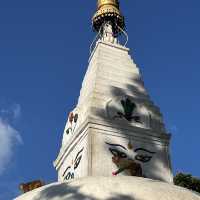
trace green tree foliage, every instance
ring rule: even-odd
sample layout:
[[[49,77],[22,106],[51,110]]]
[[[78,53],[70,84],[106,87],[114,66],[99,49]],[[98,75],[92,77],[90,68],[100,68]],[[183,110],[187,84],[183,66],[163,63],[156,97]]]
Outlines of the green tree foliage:
[[[196,192],[200,193],[200,179],[196,178],[189,174],[178,173],[174,178],[174,184],[178,186],[180,186],[186,188],[190,190],[192,190]]]

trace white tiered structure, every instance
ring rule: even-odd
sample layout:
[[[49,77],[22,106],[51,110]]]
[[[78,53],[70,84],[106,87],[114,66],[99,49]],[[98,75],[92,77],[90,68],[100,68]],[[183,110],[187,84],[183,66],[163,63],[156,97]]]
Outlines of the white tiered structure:
[[[166,133],[161,113],[158,107],[153,104],[144,86],[139,69],[129,55],[129,50],[118,43],[116,37],[113,37],[112,28],[108,23],[104,27],[103,34],[97,42],[89,60],[89,66],[83,82],[77,106],[73,110],[69,115],[63,135],[63,139],[60,151],[58,156],[54,163],[55,168],[58,172],[58,182],[42,187],[18,197],[16,200],[170,200],[200,200],[199,195],[182,188],[174,186],[172,182],[173,178],[170,161],[169,148],[170,135]]]
[[[58,172],[58,180],[60,181],[89,176],[135,175],[169,182],[173,182],[169,154],[169,143],[170,135],[166,133],[161,114],[159,108],[155,106],[151,100],[144,86],[139,69],[129,55],[129,49],[117,44],[116,40],[109,34],[105,31],[102,39],[98,41],[89,60],[89,66],[83,82],[77,107],[70,114],[63,135],[63,140],[60,152],[54,164]],[[130,161],[131,159],[133,165],[140,165],[142,172],[134,173]],[[119,163],[113,161],[113,157],[119,156]],[[120,174],[112,174],[119,170]],[[77,155],[80,156],[78,160],[76,160]]]

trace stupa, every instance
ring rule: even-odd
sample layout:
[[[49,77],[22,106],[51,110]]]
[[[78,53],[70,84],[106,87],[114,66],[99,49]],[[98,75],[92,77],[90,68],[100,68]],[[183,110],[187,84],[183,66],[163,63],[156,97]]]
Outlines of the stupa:
[[[129,54],[129,49],[120,43],[118,38],[121,34],[127,36],[125,29],[125,20],[120,10],[119,0],[98,0],[97,10],[92,19],[93,27],[97,34],[97,40],[89,58],[89,65],[83,81],[77,105],[69,114],[66,125],[64,130],[62,143],[59,154],[54,162],[54,165],[58,173],[58,182],[38,188],[19,197],[15,200],[74,200],[79,199],[84,200],[104,200],[180,200],[200,200],[199,195],[182,188],[173,185],[173,178],[170,160],[169,146],[170,140],[170,136],[167,132],[164,125],[162,115],[158,107],[153,103],[144,86],[140,71]]]

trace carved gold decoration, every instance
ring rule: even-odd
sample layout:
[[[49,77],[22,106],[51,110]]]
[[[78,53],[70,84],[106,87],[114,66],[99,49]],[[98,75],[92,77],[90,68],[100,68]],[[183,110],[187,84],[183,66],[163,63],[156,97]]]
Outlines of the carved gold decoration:
[[[117,0],[98,0],[97,6],[97,10],[95,14],[92,19],[94,30],[96,30],[98,33],[102,26],[102,25],[106,23],[106,22],[110,22],[112,25],[114,33],[116,34],[122,31],[121,30],[122,28],[123,30],[125,25],[124,22],[124,18],[120,11],[119,5],[119,1]]]

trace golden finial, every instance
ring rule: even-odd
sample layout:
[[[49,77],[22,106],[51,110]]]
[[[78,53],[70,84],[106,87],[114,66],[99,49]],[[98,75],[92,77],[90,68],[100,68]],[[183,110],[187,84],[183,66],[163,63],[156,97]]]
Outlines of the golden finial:
[[[108,22],[111,23],[113,30],[114,34],[117,34],[123,30],[125,25],[124,20],[124,18],[120,11],[119,2],[118,0],[98,0],[97,6],[97,10],[95,14],[92,19],[93,25],[94,30],[98,32],[99,32],[102,26],[103,25]]]

